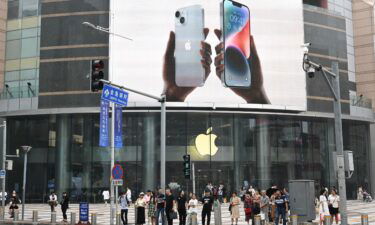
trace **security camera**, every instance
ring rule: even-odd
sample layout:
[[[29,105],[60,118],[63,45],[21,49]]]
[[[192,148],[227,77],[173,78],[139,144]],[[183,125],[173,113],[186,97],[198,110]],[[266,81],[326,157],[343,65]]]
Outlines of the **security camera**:
[[[303,52],[305,53],[308,53],[309,52],[309,48],[311,45],[311,43],[305,43],[301,45],[301,48],[303,48]]]
[[[316,70],[314,69],[316,68],[310,67],[307,69],[307,74],[309,78],[314,78]]]

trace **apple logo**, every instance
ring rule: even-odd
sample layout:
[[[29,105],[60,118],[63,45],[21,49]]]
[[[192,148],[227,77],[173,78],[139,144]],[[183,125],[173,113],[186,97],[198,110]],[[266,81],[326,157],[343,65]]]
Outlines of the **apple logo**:
[[[185,44],[185,50],[190,51],[191,49],[191,43],[189,39]]]
[[[196,137],[195,141],[195,145],[196,149],[201,156],[209,155],[213,156],[217,153],[218,149],[218,148],[215,143],[217,136],[218,135],[212,134],[212,127],[211,127],[207,129],[206,134],[200,134]]]

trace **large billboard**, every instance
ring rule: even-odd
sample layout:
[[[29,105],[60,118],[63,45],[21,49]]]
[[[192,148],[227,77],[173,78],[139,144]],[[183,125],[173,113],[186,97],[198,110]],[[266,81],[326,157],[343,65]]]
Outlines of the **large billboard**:
[[[300,46],[304,43],[303,20],[303,6],[301,0],[276,1],[272,0],[251,0],[234,2],[227,0],[160,0],[156,1],[144,0],[111,0],[111,23],[112,32],[134,39],[132,42],[114,35],[110,39],[110,76],[112,80],[125,86],[159,96],[163,93],[167,95],[167,101],[191,103],[209,103],[235,105],[244,104],[248,107],[264,104],[268,107],[288,106],[298,110],[306,110],[306,86],[305,75],[302,69],[302,50]],[[152,104],[153,100],[132,93],[129,97],[129,103]]]

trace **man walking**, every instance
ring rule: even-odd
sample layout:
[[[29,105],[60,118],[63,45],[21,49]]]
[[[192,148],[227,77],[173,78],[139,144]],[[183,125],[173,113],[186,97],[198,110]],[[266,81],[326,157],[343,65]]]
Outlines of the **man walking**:
[[[282,195],[280,190],[278,190],[275,194],[276,215],[275,220],[275,225],[278,225],[279,223],[279,217],[281,216],[283,221],[283,225],[286,225],[287,220],[286,219],[286,211],[288,207],[288,204],[285,195]]]
[[[205,225],[205,219],[207,215],[207,225],[211,224],[210,223],[211,214],[213,203],[213,199],[209,191],[205,191],[205,194],[203,198],[202,199],[203,208],[202,209],[202,225]]]
[[[129,208],[130,199],[128,199],[128,197],[124,191],[119,198],[119,203],[121,210],[121,219],[124,225],[128,224],[128,206]]]
[[[165,208],[166,215],[167,217],[168,225],[173,225],[173,219],[174,219],[171,214],[174,213],[174,209],[175,201],[174,197],[171,191],[172,190],[168,188],[167,190],[166,188],[166,198],[165,203],[166,201]]]

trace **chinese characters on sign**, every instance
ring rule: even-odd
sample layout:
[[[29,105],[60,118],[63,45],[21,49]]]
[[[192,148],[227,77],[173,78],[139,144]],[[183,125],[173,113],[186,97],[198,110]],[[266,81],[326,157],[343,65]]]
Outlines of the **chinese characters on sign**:
[[[100,126],[99,145],[101,147],[108,147],[109,143],[108,121],[109,111],[109,102],[105,100],[101,100],[100,111]]]

